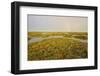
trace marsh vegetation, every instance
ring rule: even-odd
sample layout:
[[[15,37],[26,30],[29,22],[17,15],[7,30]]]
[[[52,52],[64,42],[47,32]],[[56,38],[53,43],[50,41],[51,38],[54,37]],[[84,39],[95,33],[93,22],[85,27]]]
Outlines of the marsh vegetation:
[[[87,39],[88,41],[88,36],[87,32],[28,32],[28,59],[29,61],[36,60],[49,60],[64,59],[74,59],[87,58],[88,56],[88,52],[87,48],[88,46]]]

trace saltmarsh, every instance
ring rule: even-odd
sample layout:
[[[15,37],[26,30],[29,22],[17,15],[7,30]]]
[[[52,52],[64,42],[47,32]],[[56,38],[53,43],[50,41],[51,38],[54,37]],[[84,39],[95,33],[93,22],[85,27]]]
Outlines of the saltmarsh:
[[[87,58],[88,56],[88,52],[87,48],[88,46],[87,39],[88,41],[87,34],[88,36],[87,32],[28,32],[28,42],[31,40],[31,42],[29,43],[28,44],[28,59],[29,61],[34,60],[49,60],[64,59],[74,59]],[[34,41],[32,42],[32,38],[34,40],[34,37],[39,39],[39,38],[42,40],[38,41],[40,40]]]

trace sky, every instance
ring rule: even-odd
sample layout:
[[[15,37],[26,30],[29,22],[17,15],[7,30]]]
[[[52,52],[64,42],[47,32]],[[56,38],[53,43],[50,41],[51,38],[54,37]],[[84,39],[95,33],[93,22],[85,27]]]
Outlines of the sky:
[[[88,17],[84,17],[74,16],[57,16],[43,15],[37,15],[29,14],[27,17],[28,21],[27,19],[28,23],[28,32],[87,32],[88,30]]]

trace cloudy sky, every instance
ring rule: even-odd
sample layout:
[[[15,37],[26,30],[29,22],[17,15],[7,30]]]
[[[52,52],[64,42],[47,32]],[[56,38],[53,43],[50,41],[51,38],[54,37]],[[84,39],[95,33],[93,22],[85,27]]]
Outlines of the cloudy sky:
[[[54,16],[40,15],[31,15],[33,14],[27,16],[28,18],[27,17],[28,21],[27,19],[28,23],[28,32],[33,32],[31,31],[36,32],[87,32],[88,30],[88,18],[86,17],[82,17],[68,16]]]

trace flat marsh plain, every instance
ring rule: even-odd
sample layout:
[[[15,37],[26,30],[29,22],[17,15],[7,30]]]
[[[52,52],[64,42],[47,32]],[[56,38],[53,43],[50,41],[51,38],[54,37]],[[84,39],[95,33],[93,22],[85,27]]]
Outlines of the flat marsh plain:
[[[87,32],[28,32],[28,61],[41,60],[50,60],[65,59],[75,59],[88,58],[88,36]]]

